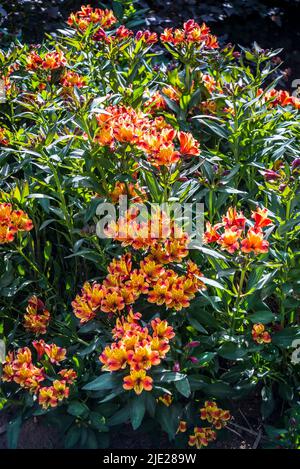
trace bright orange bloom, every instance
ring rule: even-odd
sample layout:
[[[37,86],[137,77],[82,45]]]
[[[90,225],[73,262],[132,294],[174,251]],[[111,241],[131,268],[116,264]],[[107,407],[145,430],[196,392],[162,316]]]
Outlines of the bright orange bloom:
[[[230,207],[227,212],[226,215],[222,217],[222,220],[226,229],[228,228],[245,229],[246,219],[242,212],[237,212],[236,208],[232,207]]]
[[[263,324],[259,323],[258,324],[254,324],[252,330],[252,338],[256,343],[260,344],[267,343],[265,344],[271,343],[272,340],[270,334],[265,330],[265,326]]]
[[[252,214],[251,218],[254,219],[255,224],[255,228],[263,228],[272,224],[272,220],[268,218],[267,213],[268,215],[268,210],[265,208],[257,208],[256,211],[253,211]]]
[[[49,323],[50,319],[50,313],[45,307],[44,303],[35,296],[34,296],[29,299],[28,304],[24,318],[24,326],[28,331],[32,332],[37,335],[40,334],[45,334],[47,331],[47,327]]]
[[[148,256],[144,259],[144,260],[140,262],[140,270],[145,276],[146,281],[152,283],[150,282],[155,282],[159,280],[159,279],[165,271],[163,266],[160,264],[158,264],[154,261]]]
[[[259,228],[255,229],[256,228],[250,228],[247,233],[247,237],[243,240],[241,242],[241,248],[242,252],[248,253],[253,252],[257,254],[262,253],[266,253],[268,252],[269,242],[263,239],[263,233]]]
[[[71,13],[67,21],[68,25],[73,27],[77,27],[80,31],[85,31],[91,22],[103,28],[108,28],[117,22],[112,10],[107,9],[103,10],[98,8],[93,9],[90,5],[83,5],[80,10],[75,13]]]
[[[43,339],[38,341],[33,341],[32,343],[38,354],[38,359],[39,359],[45,354],[47,355],[50,360],[51,363],[56,364],[66,359],[66,349],[60,347],[53,343],[51,344],[46,344]]]
[[[220,237],[217,242],[220,244],[221,248],[228,251],[229,253],[233,253],[237,250],[239,249],[239,244],[238,240],[239,240],[241,235],[241,231],[229,228],[225,230],[225,231]]]
[[[64,369],[58,372],[58,374],[62,377],[62,381],[64,381],[69,384],[73,384],[74,382],[77,378],[77,373],[72,369]]]
[[[194,434],[189,436],[189,443],[188,441],[189,446],[196,446],[197,449],[208,446],[209,442],[216,440],[216,432],[209,427],[195,427],[194,430]]]
[[[220,223],[213,226],[212,226],[210,222],[207,222],[206,225],[206,230],[204,234],[204,242],[208,244],[208,243],[212,243],[218,241],[220,237],[220,235],[218,232],[218,231],[222,226],[222,224]]]
[[[220,409],[214,401],[206,401],[203,408],[200,409],[200,417],[202,420],[206,420],[210,423],[217,429],[219,430],[225,426],[230,419],[231,417],[230,412],[227,410]]]
[[[109,288],[105,290],[105,294],[103,299],[101,303],[101,311],[108,313],[116,313],[121,311],[125,308],[125,304],[123,296],[122,296],[118,290],[118,289]]]
[[[131,390],[133,389],[137,395],[142,394],[143,390],[147,391],[151,391],[153,386],[152,387],[153,380],[151,377],[146,375],[146,371],[142,369],[137,371],[132,371],[129,376],[124,377],[123,382],[123,388],[126,390]]]
[[[200,153],[199,146],[199,142],[196,141],[193,137],[191,133],[180,131],[178,137],[180,145],[180,150],[181,154],[189,156],[199,155]]]
[[[169,326],[166,320],[162,320],[158,317],[151,321],[151,325],[153,332],[153,337],[157,337],[160,339],[167,339],[169,340],[176,336],[173,327]]]
[[[122,348],[111,348],[107,346],[102,353],[99,358],[99,359],[103,364],[102,370],[107,371],[117,371],[121,369],[124,369],[127,365],[128,354],[126,349]]]
[[[63,87],[68,88],[73,88],[75,85],[77,88],[81,88],[87,85],[86,78],[85,78],[81,76],[77,73],[73,71],[69,70],[67,70],[60,79],[60,82]]]
[[[33,227],[32,221],[28,217],[26,213],[21,210],[12,210],[12,205],[8,203],[0,203],[0,244],[8,243],[14,241],[15,236],[18,231],[30,231]]]
[[[151,346],[144,346],[136,347],[134,352],[129,358],[128,362],[132,370],[136,370],[137,371],[142,369],[149,370],[153,366],[160,364],[160,359],[158,351],[152,351]]]
[[[47,387],[42,387],[39,391],[39,398],[38,400],[43,409],[47,409],[50,407],[57,407],[58,403],[69,396],[69,389],[64,381],[55,380],[53,383],[53,386]]]
[[[210,30],[204,22],[201,26],[193,20],[189,20],[183,25],[183,29],[166,28],[160,37],[161,42],[174,45],[172,46],[180,46],[180,48],[188,46],[190,43],[201,48],[211,49],[218,48],[218,43],[216,37],[209,34]]]
[[[81,295],[77,295],[75,299],[72,303],[73,310],[76,317],[80,319],[80,323],[83,324],[89,321],[95,317],[97,312],[100,310],[102,300],[104,296],[104,291],[102,286],[95,283],[91,285],[87,281],[82,288]]]
[[[207,74],[202,74],[202,80],[206,89],[210,92],[210,93],[214,91],[216,87],[216,82],[214,78],[211,75]]]

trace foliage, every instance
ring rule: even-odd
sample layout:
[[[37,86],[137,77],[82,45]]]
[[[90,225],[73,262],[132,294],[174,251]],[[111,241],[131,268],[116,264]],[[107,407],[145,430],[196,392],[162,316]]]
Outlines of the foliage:
[[[0,293],[0,332],[9,352],[3,367],[1,397],[5,408],[16,405],[19,410],[8,431],[9,445],[15,448],[22,421],[40,415],[59,426],[65,437],[65,447],[107,447],[111,428],[130,422],[132,427],[165,432],[176,446],[206,446],[229,423],[228,409],[235,402],[260,395],[262,419],[268,424],[279,408],[288,409],[299,401],[299,363],[291,358],[300,336],[299,319],[299,100],[276,88],[278,79],[273,59],[280,51],[264,51],[257,47],[236,51],[232,46],[221,49],[207,27],[189,20],[180,31],[167,30],[159,37],[149,31],[132,32],[124,26],[133,10],[127,5],[117,18],[112,11],[83,9],[69,18],[67,26],[38,47],[14,44],[0,56],[7,98],[1,106]],[[142,202],[149,208],[154,204],[204,202],[206,225],[203,245],[190,245],[184,230],[174,236],[179,219],[173,219],[165,237],[120,236],[116,230],[127,218],[138,232],[149,223],[149,218],[136,225],[134,212],[121,213],[116,226],[109,224],[111,239],[100,239],[96,232],[97,208],[102,201],[117,204],[119,195],[128,195],[132,202]]]

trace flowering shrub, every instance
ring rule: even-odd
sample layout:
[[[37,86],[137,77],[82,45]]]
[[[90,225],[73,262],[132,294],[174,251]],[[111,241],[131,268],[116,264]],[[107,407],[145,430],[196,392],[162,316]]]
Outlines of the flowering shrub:
[[[1,158],[0,227],[0,335],[7,348],[7,357],[3,359],[1,404],[4,409],[18,401],[21,410],[7,432],[10,446],[15,446],[22,421],[37,415],[56,423],[64,434],[66,447],[108,447],[111,427],[126,424],[168,434],[174,446],[203,448],[223,435],[235,414],[235,402],[254,397],[261,402],[262,419],[266,424],[276,407],[287,411],[299,401],[299,363],[290,359],[299,337],[299,213],[299,100],[279,89],[272,59],[279,51],[247,50],[236,51],[230,44],[222,48],[207,26],[190,20],[179,29],[167,28],[160,36],[148,30],[133,31],[127,21],[128,15],[118,19],[112,11],[84,6],[69,17],[66,28],[40,46],[14,46],[1,53],[1,71],[7,92],[0,123]],[[98,208],[107,203],[117,216],[104,222],[101,233]],[[191,206],[201,200],[204,205],[205,228],[202,236],[199,221],[201,217]],[[176,204],[189,206],[192,231],[187,229],[186,214],[175,214]],[[122,211],[122,198],[129,200],[129,207]]]

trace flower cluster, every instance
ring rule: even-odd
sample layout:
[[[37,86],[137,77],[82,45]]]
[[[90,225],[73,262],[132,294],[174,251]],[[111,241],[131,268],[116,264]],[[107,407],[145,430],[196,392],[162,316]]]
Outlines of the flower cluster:
[[[42,334],[46,334],[48,325],[50,320],[50,313],[46,308],[43,302],[35,296],[32,296],[29,300],[25,315],[24,316],[24,326],[26,330],[33,333],[37,335]]]
[[[121,196],[128,196],[132,202],[137,204],[142,203],[147,200],[147,195],[144,189],[140,186],[138,182],[134,183],[130,182],[131,183],[126,183],[117,181],[113,189],[109,194],[110,200],[114,203],[118,203]]]
[[[201,280],[202,274],[196,265],[190,259],[187,263],[187,274],[179,276],[174,270],[165,268],[163,264],[157,263],[150,254],[140,262],[140,269],[132,269],[132,257],[128,252],[118,260],[114,259],[111,263],[108,268],[109,273],[102,284],[91,284],[86,282],[82,288],[81,295],[77,295],[72,304],[75,316],[80,319],[80,323],[85,323],[96,317],[97,313],[101,311],[110,314],[119,314],[128,306],[134,304],[141,294],[148,294],[147,298],[149,302],[159,305],[165,304],[167,309],[171,309],[180,310],[188,306],[191,299],[195,297],[196,292],[205,288]]]
[[[219,430],[225,426],[230,419],[231,418],[230,413],[228,410],[224,410],[218,407],[216,403],[216,402],[211,401],[207,401],[204,403],[204,407],[200,409],[200,416],[201,420],[206,420],[210,423],[218,430]]]
[[[208,28],[204,22],[201,26],[192,19],[183,24],[183,29],[166,28],[160,37],[161,41],[164,43],[170,44],[174,46],[186,47],[191,44],[196,45],[210,49],[215,49],[219,47],[218,42],[216,36],[211,35],[209,27]]]
[[[81,31],[85,31],[91,23],[105,29],[110,27],[117,22],[117,20],[112,11],[107,9],[103,10],[98,8],[93,9],[90,5],[83,5],[80,10],[70,15],[67,21],[69,26],[77,28]]]
[[[263,102],[268,104],[268,106],[272,108],[274,107],[281,106],[281,107],[292,106],[296,109],[300,109],[300,99],[294,96],[291,96],[288,91],[272,89],[266,92],[262,89],[258,89],[258,96],[262,96]]]
[[[133,389],[137,395],[144,391],[151,391],[153,381],[151,377],[147,375],[148,370],[153,366],[158,365],[165,357],[170,348],[169,342],[175,335],[172,327],[168,325],[167,321],[161,321],[158,317],[151,321],[152,335],[149,334],[149,328],[140,326],[139,322],[141,315],[131,311],[126,318],[121,318],[117,319],[115,328],[113,330],[113,337],[115,341],[111,346],[107,346],[102,353],[99,358],[103,365],[102,369],[106,371],[117,371],[129,367],[129,375],[124,377],[123,384],[124,389],[129,390]]]
[[[122,106],[109,106],[104,113],[97,115],[98,126],[99,128],[96,134],[95,139],[100,145],[109,146],[116,151],[118,142],[119,145],[129,144],[134,146],[145,154],[149,162],[154,166],[168,166],[179,161],[181,157],[190,157],[200,155],[199,144],[190,133],[184,132],[179,132],[174,129],[160,116],[155,119],[151,119],[141,112]]]
[[[72,369],[63,369],[58,374],[60,378],[53,381],[52,386],[42,386],[41,384],[47,379],[45,371],[43,367],[39,367],[33,364],[31,350],[27,347],[17,349],[17,353],[9,352],[9,353],[3,366],[3,372],[2,381],[10,382],[14,382],[31,393],[37,396],[39,404],[45,409],[57,406],[59,402],[68,397],[69,393],[69,388],[66,384],[73,384],[77,376],[76,372]],[[48,351],[58,347],[54,344],[49,345],[45,344],[48,348]]]
[[[29,231],[33,228],[33,223],[28,217],[26,213],[21,210],[13,210],[11,203],[0,203],[0,244],[4,244],[9,243],[14,241],[15,236],[18,232]]]
[[[72,88],[76,86],[77,88],[81,88],[87,85],[86,80],[86,79],[75,72],[70,70],[69,70],[64,73],[60,79],[60,81],[61,85],[65,88]]]
[[[168,86],[163,87],[161,91],[155,91],[152,95],[144,104],[144,108],[150,113],[154,111],[162,110],[166,110],[168,107],[165,97],[176,103],[179,103],[180,98],[182,94],[180,90],[177,89],[172,86],[168,85]]]
[[[235,208],[231,207],[228,210],[226,215],[222,217],[222,222],[213,226],[208,222],[206,225],[206,231],[204,234],[204,242],[208,244],[211,243],[216,243],[220,245],[222,249],[232,254],[240,250],[244,253],[254,253],[256,254],[268,252],[269,243],[264,238],[263,228],[269,226],[272,222],[267,215],[268,211],[265,209],[257,208],[257,210],[252,212],[251,218],[255,221],[252,227],[250,221],[245,218],[242,212],[237,212]],[[250,226],[245,234],[245,231],[247,222]],[[220,233],[220,229],[224,229],[223,233]]]
[[[194,446],[198,449],[200,449],[203,447],[207,447],[209,443],[216,440],[217,436],[216,432],[210,427],[196,427],[194,428],[194,432],[193,434],[189,436],[189,443],[188,441],[189,446]]]
[[[27,56],[26,61],[26,68],[29,70],[45,69],[46,70],[53,70],[57,69],[66,65],[67,63],[66,59],[62,51],[58,50],[56,51],[48,52],[41,56],[36,53],[38,52],[33,51]]]
[[[256,343],[260,344],[267,343],[265,344],[271,343],[272,339],[271,340],[271,335],[265,330],[265,326],[263,324],[259,323],[258,324],[254,324],[252,330],[252,338]]]

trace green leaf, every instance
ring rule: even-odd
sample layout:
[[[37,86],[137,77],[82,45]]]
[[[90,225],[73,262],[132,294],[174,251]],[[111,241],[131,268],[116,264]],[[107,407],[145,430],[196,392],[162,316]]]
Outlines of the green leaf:
[[[120,384],[120,377],[112,373],[105,373],[100,376],[94,380],[82,387],[84,388],[81,389],[88,391],[110,390],[116,387]]]
[[[81,431],[80,427],[76,426],[72,426],[67,432],[65,436],[65,440],[64,442],[65,448],[69,449],[74,447],[78,442],[81,435]]]
[[[136,430],[141,424],[145,414],[146,409],[145,404],[145,392],[144,392],[140,395],[135,397],[131,402],[131,406],[130,417],[133,430]]]
[[[229,360],[236,360],[243,357],[247,354],[247,349],[241,347],[240,344],[237,344],[233,342],[227,342],[223,344],[222,344],[220,348],[218,349],[218,353],[220,356]]]
[[[261,311],[257,311],[257,312],[250,315],[249,316],[250,321],[253,323],[258,323],[267,324],[274,321],[274,315],[271,311],[267,310],[263,310]]]
[[[71,415],[75,416],[76,417],[81,416],[88,413],[89,412],[89,408],[83,403],[78,401],[73,401],[68,405],[67,412]]]
[[[7,445],[9,449],[15,449],[17,448],[19,436],[22,424],[22,415],[19,415],[17,418],[9,422],[7,429]]]
[[[280,331],[275,333],[272,337],[272,343],[276,345],[283,348],[287,348],[292,346],[294,340],[299,339],[300,339],[300,327],[296,326],[294,327],[288,327]]]
[[[131,415],[131,406],[129,403],[128,405],[122,408],[111,417],[107,422],[108,425],[111,426],[119,425],[129,420]]]
[[[184,397],[188,398],[191,394],[191,390],[189,382],[187,378],[182,379],[184,380],[177,381],[175,382],[175,386],[179,393],[183,395]]]

